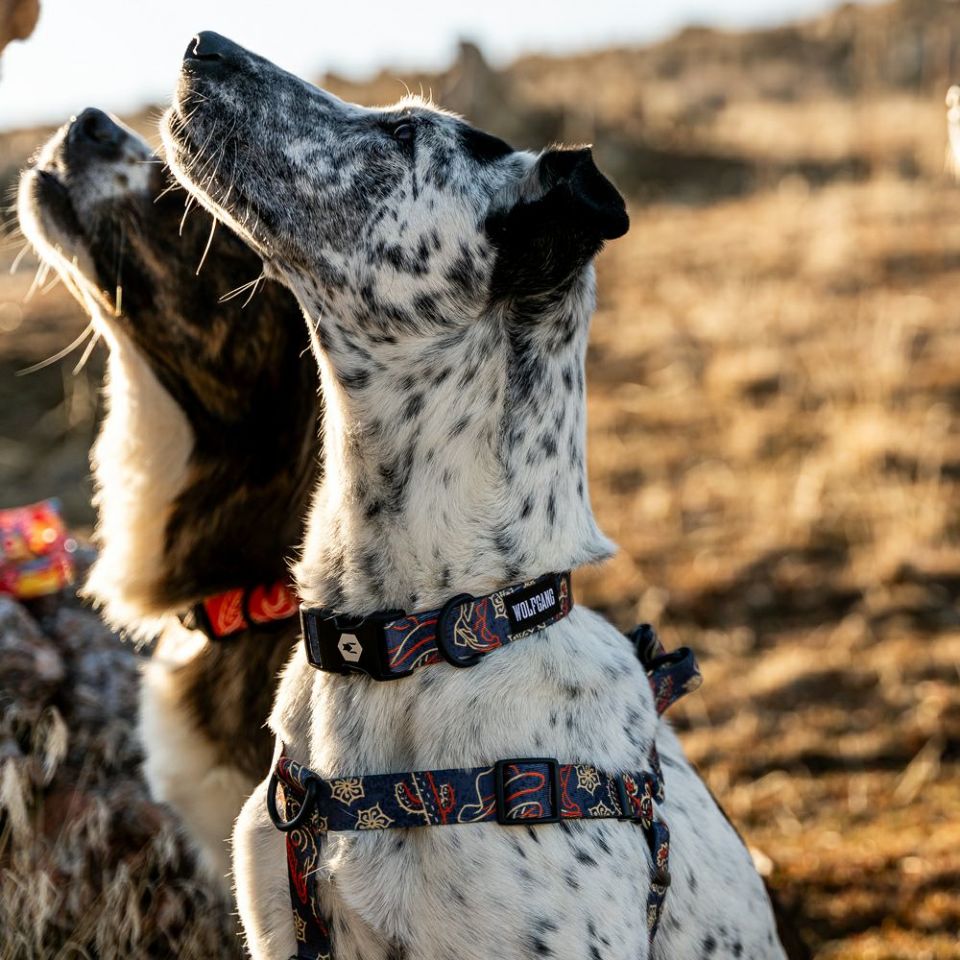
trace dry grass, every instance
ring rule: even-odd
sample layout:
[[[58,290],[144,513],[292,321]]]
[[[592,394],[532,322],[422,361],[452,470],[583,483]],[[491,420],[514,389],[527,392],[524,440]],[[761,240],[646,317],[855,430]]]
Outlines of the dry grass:
[[[960,560],[958,533],[960,458],[960,190],[941,179],[907,181],[884,175],[858,185],[840,184],[815,192],[789,181],[780,190],[702,209],[654,208],[634,210],[632,234],[605,254],[600,271],[601,300],[589,360],[591,484],[601,524],[623,547],[612,563],[580,580],[581,594],[625,625],[641,617],[660,622],[669,645],[690,643],[702,658],[707,683],[675,713],[689,751],[748,839],[773,861],[773,883],[804,912],[807,931],[825,958],[957,957],[960,925],[960,703],[958,699]]]
[[[644,618],[659,623],[668,645],[693,645],[705,669],[705,687],[674,710],[688,750],[747,838],[768,859],[773,884],[803,915],[802,925],[823,959],[914,960],[960,956],[960,699],[957,694],[960,653],[960,190],[941,173],[945,141],[941,89],[925,95],[885,91],[841,99],[820,76],[808,96],[764,97],[758,87],[784,85],[775,57],[760,74],[724,72],[715,62],[672,78],[653,70],[642,84],[631,53],[553,63],[533,58],[514,68],[515,93],[528,107],[562,105],[562,127],[573,139],[616,126],[620,136],[652,132],[766,165],[863,159],[863,176],[814,187],[797,174],[759,182],[756,192],[703,206],[635,205],[632,231],[600,259],[600,298],[588,363],[592,495],[602,526],[622,547],[611,564],[578,576],[579,595],[625,626]],[[86,388],[76,397],[58,380],[17,381],[20,420],[44,424],[39,441],[27,427],[0,440],[0,457],[20,465],[8,497],[67,476],[55,456],[68,442],[86,448],[93,406]],[[145,948],[128,925],[146,873],[189,888],[189,873],[164,861],[171,853],[161,830],[139,865],[105,877],[85,950],[187,955],[211,928],[182,917]],[[53,896],[22,843],[0,887],[0,925],[26,958]],[[60,289],[28,304],[18,329],[0,339],[0,363],[19,364],[69,340],[76,315]],[[28,283],[19,276],[0,280],[0,302],[18,303]],[[397,85],[382,78],[367,91],[342,91],[370,102],[389,97]]]

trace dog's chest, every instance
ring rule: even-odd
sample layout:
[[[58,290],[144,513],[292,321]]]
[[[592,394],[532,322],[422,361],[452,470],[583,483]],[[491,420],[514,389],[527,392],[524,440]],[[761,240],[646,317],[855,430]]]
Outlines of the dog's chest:
[[[333,877],[330,913],[347,927],[338,941],[338,956],[352,956],[346,943],[374,932],[385,941],[401,942],[415,957],[476,956],[516,943],[516,956],[530,956],[536,945],[572,937],[585,943],[591,921],[603,956],[633,956],[646,936],[644,904],[648,872],[643,834],[631,825],[611,821],[502,829],[483,824],[382,832],[333,834],[326,841],[325,868]],[[656,716],[645,676],[627,642],[597,617],[577,609],[569,619],[486,659],[471,670],[455,671],[444,665],[426,668],[401,682],[376,685],[368,681],[326,677],[314,678],[310,766],[324,777],[481,765],[509,757],[547,756],[614,769],[647,769]],[[456,926],[439,921],[453,909],[458,919]],[[613,953],[599,941],[601,937],[619,945]],[[597,912],[608,918],[606,927],[592,916]],[[351,932],[351,918],[363,928]]]

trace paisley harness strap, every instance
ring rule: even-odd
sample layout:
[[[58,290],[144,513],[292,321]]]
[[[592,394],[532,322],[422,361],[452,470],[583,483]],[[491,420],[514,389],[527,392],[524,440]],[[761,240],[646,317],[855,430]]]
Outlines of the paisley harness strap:
[[[629,821],[642,828],[650,851],[652,874],[645,910],[650,939],[656,934],[669,884],[669,829],[654,807],[664,799],[664,781],[655,746],[649,756],[649,770],[612,773],[588,764],[561,763],[551,758],[504,759],[488,766],[323,779],[282,753],[268,789],[268,808],[275,826],[285,832],[290,890],[299,960],[324,960],[333,956],[330,929],[322,909],[321,845],[328,831],[376,830],[496,822],[504,826],[531,826],[571,819],[615,819]],[[699,686],[700,675],[692,652],[685,648],[666,655],[653,630],[645,624],[629,634],[647,671],[659,715],[685,693]]]

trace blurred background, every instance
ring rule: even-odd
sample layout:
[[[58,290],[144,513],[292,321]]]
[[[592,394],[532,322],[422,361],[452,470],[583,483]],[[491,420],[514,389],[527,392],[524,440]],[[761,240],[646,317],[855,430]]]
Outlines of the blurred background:
[[[945,91],[960,75],[960,2],[908,0],[836,7],[819,0],[722,0],[660,4],[589,3],[359,4],[334,10],[305,0],[276,5],[169,0],[162,8],[113,0],[44,0],[34,36],[7,48],[0,63],[0,191],[10,197],[18,172],[52,128],[90,104],[116,112],[156,143],[155,121],[174,84],[180,54],[194,30],[214,28],[351,100],[374,105],[420,90],[519,147],[590,141],[600,165],[629,197],[633,229],[599,259],[599,303],[588,360],[591,485],[600,524],[622,549],[606,567],[578,575],[579,596],[626,627],[643,618],[657,623],[668,645],[689,644],[698,652],[707,683],[674,710],[687,747],[820,958],[954,958],[960,956],[960,424],[960,190],[946,170]],[[164,812],[143,800],[130,724],[137,658],[78,611],[42,625],[64,667],[0,733],[0,891],[7,897],[0,956],[235,956],[228,915],[208,900]],[[62,285],[39,272],[6,207],[0,259],[0,507],[56,494],[78,534],[92,524],[87,456],[96,428],[103,357],[98,348],[78,371],[75,354],[26,376],[19,372],[69,345],[87,323]],[[31,749],[40,772],[10,774]],[[30,819],[39,797],[56,813]]]

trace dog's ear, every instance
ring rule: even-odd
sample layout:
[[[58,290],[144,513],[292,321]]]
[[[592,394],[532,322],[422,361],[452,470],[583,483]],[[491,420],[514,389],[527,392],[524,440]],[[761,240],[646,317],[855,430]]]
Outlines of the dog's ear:
[[[489,216],[485,227],[498,252],[492,287],[493,298],[539,296],[558,289],[598,253],[606,240],[618,238],[627,232],[629,223],[624,200],[614,186],[597,168],[589,148],[548,150],[539,157],[522,184],[519,199],[510,207]]]

